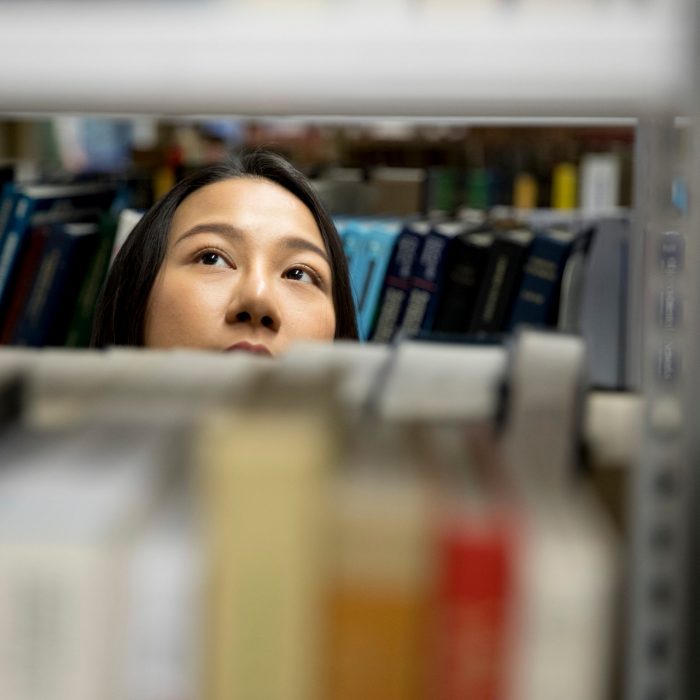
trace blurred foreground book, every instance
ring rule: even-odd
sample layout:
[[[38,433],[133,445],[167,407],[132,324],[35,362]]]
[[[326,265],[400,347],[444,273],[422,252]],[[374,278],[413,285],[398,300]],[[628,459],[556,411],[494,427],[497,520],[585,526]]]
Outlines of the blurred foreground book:
[[[8,350],[0,353],[0,371],[24,377],[24,410],[0,432],[0,697],[21,700],[121,698],[132,700],[199,699],[431,699],[595,700],[610,697],[619,564],[616,537],[586,482],[570,472],[561,490],[548,489],[537,499],[512,476],[519,467],[505,461],[495,426],[495,387],[505,371],[504,350],[409,344],[395,352],[386,347],[336,344],[300,347],[279,360],[193,352],[112,351],[105,353]],[[464,390],[471,385],[475,394],[465,402]]]

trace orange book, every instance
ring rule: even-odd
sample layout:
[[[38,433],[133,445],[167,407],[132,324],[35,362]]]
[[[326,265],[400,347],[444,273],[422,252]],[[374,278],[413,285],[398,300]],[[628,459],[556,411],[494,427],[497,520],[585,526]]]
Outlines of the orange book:
[[[350,475],[340,487],[334,506],[333,542],[327,615],[326,670],[326,691],[323,696],[329,700],[417,700],[424,697],[425,628],[428,599],[428,502],[426,492],[418,482],[409,477],[395,478]]]

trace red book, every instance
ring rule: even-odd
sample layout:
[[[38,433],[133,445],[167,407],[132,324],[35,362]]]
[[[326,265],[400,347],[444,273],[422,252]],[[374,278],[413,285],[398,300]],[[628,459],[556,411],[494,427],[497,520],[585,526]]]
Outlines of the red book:
[[[29,232],[26,247],[21,256],[18,269],[7,310],[0,322],[0,344],[10,344],[14,335],[14,331],[24,307],[28,296],[31,290],[36,273],[40,264],[45,243],[50,229],[49,225],[42,225],[36,227]]]
[[[514,518],[502,512],[464,509],[446,516],[438,529],[435,614],[433,643],[434,657],[431,697],[437,700],[461,700],[468,698],[483,700],[503,700],[507,694],[516,588],[516,526]]]

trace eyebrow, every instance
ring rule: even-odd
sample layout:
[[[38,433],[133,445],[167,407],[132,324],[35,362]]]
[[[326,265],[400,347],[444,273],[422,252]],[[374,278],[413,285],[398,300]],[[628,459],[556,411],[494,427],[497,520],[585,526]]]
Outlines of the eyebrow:
[[[245,235],[243,230],[230,224],[221,222],[198,223],[177,238],[175,245],[192,236],[203,233],[213,233],[223,235],[235,239],[241,239]],[[312,242],[300,237],[294,236],[286,236],[278,241],[278,245],[286,250],[305,250],[319,255],[326,263],[330,265],[330,261],[328,256],[324,250]]]

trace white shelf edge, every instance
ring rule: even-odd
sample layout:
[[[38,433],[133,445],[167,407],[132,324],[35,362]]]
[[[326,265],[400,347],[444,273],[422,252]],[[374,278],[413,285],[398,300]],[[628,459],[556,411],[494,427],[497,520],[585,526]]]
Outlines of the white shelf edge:
[[[679,110],[689,78],[689,42],[678,16],[662,12],[590,12],[579,15],[480,13],[456,22],[419,19],[404,14],[386,22],[368,22],[367,15],[280,16],[235,13],[217,4],[200,8],[159,4],[129,11],[129,5],[84,6],[79,13],[60,2],[53,4],[21,4],[0,6],[0,64],[4,70],[0,88],[0,109],[4,112],[42,113],[51,112],[140,113],[171,115],[202,114],[395,116],[461,118],[483,118],[497,114],[514,119],[540,113],[555,117],[626,117],[650,110]]]

